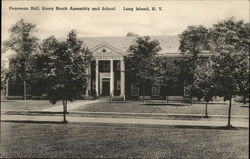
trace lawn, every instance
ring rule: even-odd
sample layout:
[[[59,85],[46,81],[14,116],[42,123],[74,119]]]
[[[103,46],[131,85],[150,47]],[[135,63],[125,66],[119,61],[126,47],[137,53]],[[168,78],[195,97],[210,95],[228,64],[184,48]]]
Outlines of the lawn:
[[[1,101],[1,110],[4,111],[9,111],[13,110],[17,111],[21,110],[22,111],[31,111],[29,110],[37,111],[49,108],[55,106],[62,105],[62,101],[59,101],[54,105],[47,100],[25,100],[27,101],[21,100],[5,100]],[[70,103],[72,102],[67,102]]]
[[[46,109],[53,106],[57,105],[61,105],[62,103],[61,101],[56,103],[57,104],[53,105],[47,100],[25,100],[27,101],[19,100],[3,100],[5,101],[1,101],[1,111],[16,110],[41,110]]]
[[[101,112],[112,112],[133,113],[157,113],[178,114],[204,114],[205,110],[205,104],[195,104],[191,105],[187,104],[183,106],[161,105],[146,105],[141,102],[137,101],[123,102],[117,102],[103,101],[105,102],[91,104],[87,107],[79,107],[78,110],[80,111]],[[209,104],[208,107],[208,114],[211,115],[228,115],[228,104],[226,103],[224,104]],[[233,103],[232,111],[232,115],[239,115],[248,116],[249,112],[249,107],[245,106],[243,106],[243,104],[234,102],[236,103]]]
[[[84,123],[70,124],[48,123],[44,124],[34,123],[12,123],[2,122],[0,157],[7,158],[66,158],[151,158],[168,158],[203,159],[216,158],[220,159],[224,158],[231,159],[248,159],[248,130],[244,129],[232,130],[214,129],[186,128],[148,126],[118,125],[90,124]]]

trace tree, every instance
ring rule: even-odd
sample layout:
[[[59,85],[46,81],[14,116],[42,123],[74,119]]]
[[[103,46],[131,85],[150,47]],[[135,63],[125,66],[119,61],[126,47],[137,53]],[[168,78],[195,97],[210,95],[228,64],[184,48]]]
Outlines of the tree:
[[[63,100],[63,109],[64,121],[66,122],[67,105],[67,101],[72,101],[81,98],[84,93],[87,86],[87,77],[86,70],[89,64],[90,64],[91,54],[88,48],[82,48],[83,42],[77,39],[75,31],[71,31],[68,35],[66,41],[60,42],[53,37],[51,37],[45,40],[42,45],[42,48],[44,55],[40,56],[40,58],[44,58],[45,63],[41,64],[45,67],[40,69],[44,71],[43,73],[46,73],[45,78],[48,82],[48,97],[51,103],[54,104],[58,101]]]
[[[39,51],[35,54],[34,65],[34,70],[35,72],[33,78],[34,85],[38,86],[41,88],[45,88],[46,93],[48,93],[49,84],[52,79],[51,78],[51,70],[53,69],[56,56],[55,57],[55,52],[58,51],[58,50],[60,46],[60,42],[53,36],[51,36],[44,40],[43,40],[41,44],[40,45],[40,51]]]
[[[192,86],[191,91],[191,97],[192,99],[192,95],[194,76],[194,72],[197,66],[198,56],[200,54],[209,50],[209,45],[208,41],[209,33],[208,29],[201,25],[199,26],[190,26],[185,30],[184,30],[180,36],[180,45],[179,49],[181,50],[182,54],[189,55],[189,58],[186,58],[185,61],[192,64],[191,66],[189,76],[190,74],[189,80],[185,80],[186,84],[187,82]]]
[[[229,100],[228,121],[228,127],[231,127],[231,117],[232,99],[234,96],[242,94],[242,88],[244,88],[244,92],[249,89],[247,78],[248,76],[249,58],[248,54],[247,47],[249,47],[249,35],[247,38],[244,32],[244,22],[240,20],[238,21],[233,18],[229,18],[229,19],[222,21],[214,25],[211,31],[211,43],[213,55],[211,58],[212,62],[213,62],[212,67],[214,71],[215,83],[217,87],[216,95],[224,97],[224,100]]]
[[[6,79],[8,70],[4,67],[3,63],[1,63],[1,90],[4,90],[6,85]]]
[[[27,82],[30,78],[31,73],[32,69],[31,67],[33,54],[37,51],[38,47],[38,39],[32,34],[36,31],[35,29],[35,25],[30,23],[25,22],[22,18],[20,21],[19,21],[10,28],[10,38],[8,42],[6,43],[9,48],[13,50],[16,54],[12,57],[11,61],[13,65],[12,69],[9,70],[9,75],[10,73],[12,79],[22,80],[23,82],[23,99],[26,100],[26,88]]]
[[[242,102],[246,104],[248,101],[249,103],[249,69],[246,69],[248,67],[249,68],[249,58],[250,34],[250,23],[245,23],[239,32],[239,38],[240,42],[238,43],[239,47],[240,52],[241,50],[242,55],[241,55],[244,60],[242,61],[241,66],[239,70],[239,90],[238,95],[242,98]],[[247,66],[245,69],[244,66],[244,65]]]
[[[157,57],[156,57],[158,53],[161,49],[159,41],[155,40],[150,40],[152,39],[148,36],[144,36],[146,37],[138,37],[136,40],[136,44],[131,46],[130,47],[131,53],[126,59],[127,66],[126,68],[128,73],[132,74],[134,77],[135,82],[139,82],[143,89],[143,100],[144,102],[145,94],[145,88],[146,84],[151,84],[157,79],[157,75],[159,71],[157,71],[158,67]]]
[[[206,102],[205,105],[205,117],[208,117],[208,113],[207,108],[208,102],[212,100],[215,94],[215,89],[216,91],[214,84],[213,78],[214,78],[213,72],[210,61],[201,66],[198,66],[195,72],[194,77],[195,78],[194,82],[194,86],[193,95],[199,99],[199,100],[202,99]]]

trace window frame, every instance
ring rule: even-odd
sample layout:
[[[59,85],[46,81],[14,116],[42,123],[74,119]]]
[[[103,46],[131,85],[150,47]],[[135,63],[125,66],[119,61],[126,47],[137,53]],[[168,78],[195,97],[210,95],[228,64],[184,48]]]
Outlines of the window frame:
[[[157,97],[158,95],[159,97],[161,93],[160,88],[162,88],[158,85],[153,85],[151,88],[151,95]],[[155,89],[156,88],[158,89]],[[157,92],[157,93],[156,94],[156,92]]]
[[[131,83],[131,96],[139,96],[139,88],[138,83]],[[133,93],[136,92],[136,94]],[[134,91],[135,90],[137,91]]]

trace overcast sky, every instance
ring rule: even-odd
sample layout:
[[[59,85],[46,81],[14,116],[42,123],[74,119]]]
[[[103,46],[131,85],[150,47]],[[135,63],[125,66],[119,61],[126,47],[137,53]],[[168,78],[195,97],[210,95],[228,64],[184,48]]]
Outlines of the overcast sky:
[[[242,19],[246,22],[249,22],[249,1],[245,0],[237,1],[197,1],[132,1],[98,1],[34,1],[3,1],[2,28],[2,40],[5,40],[9,37],[8,30],[14,23],[23,18],[25,21],[33,23],[37,25],[37,36],[42,39],[54,34],[57,37],[65,37],[68,32],[72,29],[78,30],[78,36],[84,37],[95,36],[125,36],[127,32],[134,32],[140,35],[176,35],[181,33],[188,25],[203,25],[209,27],[221,20],[233,16],[238,19]],[[115,7],[116,11],[53,11],[17,11],[9,10],[9,7],[32,7],[30,6],[49,7],[85,7]],[[163,11],[150,12],[144,11],[123,11],[123,7],[162,7]]]

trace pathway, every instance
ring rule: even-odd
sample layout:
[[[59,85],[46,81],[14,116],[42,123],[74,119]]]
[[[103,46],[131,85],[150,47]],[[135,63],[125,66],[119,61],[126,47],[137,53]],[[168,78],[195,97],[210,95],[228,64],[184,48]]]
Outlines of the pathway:
[[[67,110],[70,111],[74,110],[80,107],[84,107],[90,104],[91,104],[103,101],[104,100],[98,99],[100,100],[83,100],[70,103],[68,103]],[[61,112],[63,111],[63,107],[62,105],[58,105],[58,106],[51,107],[43,110],[41,111],[50,112]]]
[[[227,120],[222,120],[218,121],[214,120],[171,120],[153,119],[123,118],[110,118],[104,117],[106,118],[98,117],[77,117],[67,115],[67,121],[71,123],[71,122],[76,123],[82,122],[85,123],[99,123],[120,124],[124,124],[155,125],[165,125],[186,126],[213,126],[217,127],[226,126],[227,124]],[[26,121],[39,122],[58,122],[62,121],[63,117],[61,116],[43,116],[17,115],[1,115],[1,120],[3,121],[7,121],[11,122],[11,121],[15,122],[19,121],[22,122]],[[241,127],[248,128],[249,126],[249,122],[247,121],[233,121],[232,119],[232,125],[236,127]]]

